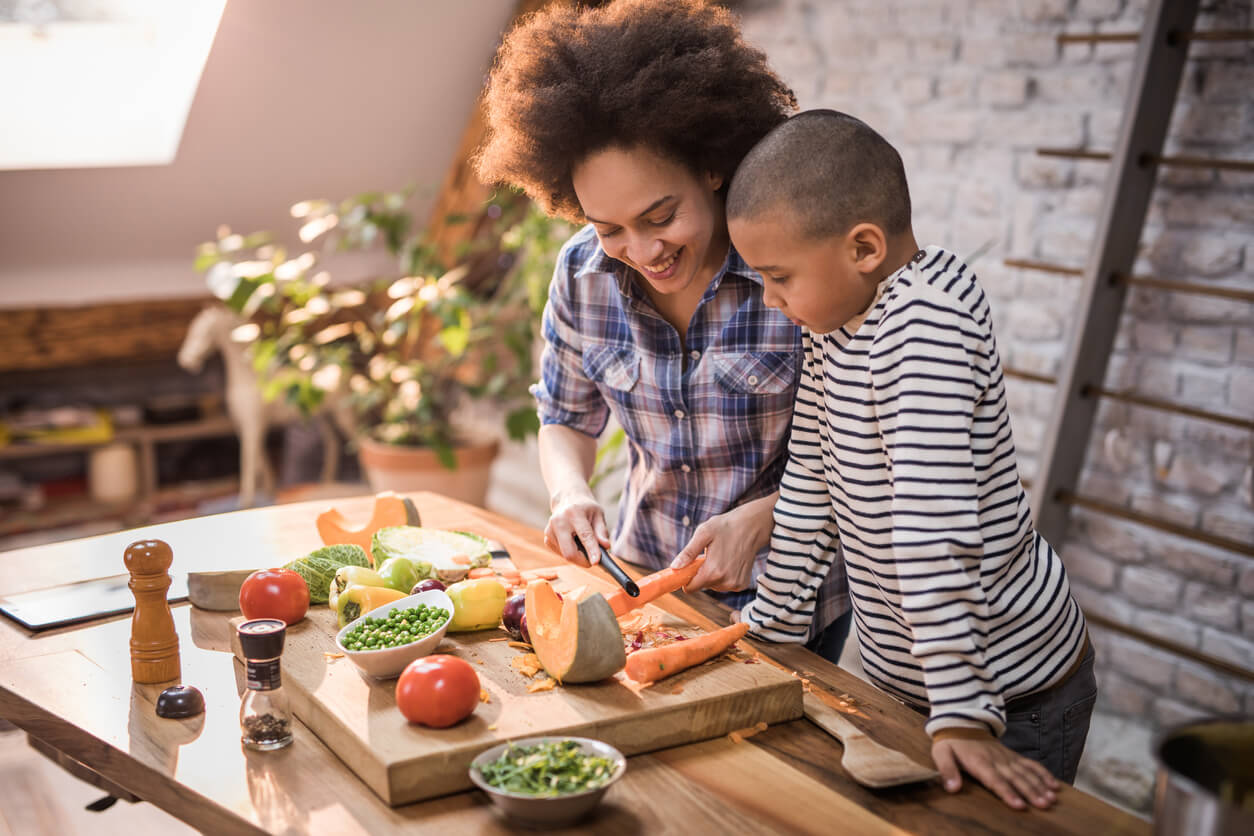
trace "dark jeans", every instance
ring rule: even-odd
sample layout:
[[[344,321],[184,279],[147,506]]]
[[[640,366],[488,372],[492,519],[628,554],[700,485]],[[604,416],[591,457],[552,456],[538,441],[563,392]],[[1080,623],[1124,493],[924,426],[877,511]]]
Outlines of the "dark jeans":
[[[851,609],[835,620],[822,632],[805,644],[806,648],[830,661],[834,664],[838,664],[851,627],[852,613]]]
[[[1043,765],[1057,778],[1069,784],[1074,782],[1088,732],[1097,694],[1094,666],[1095,654],[1091,643],[1080,665],[1068,679],[1045,691],[1012,700],[1006,706],[1007,725],[1000,742],[1014,751]]]
[[[1095,654],[1091,643],[1078,668],[1069,678],[1047,690],[1015,699],[1006,704],[1007,725],[999,742],[1017,753],[1043,765],[1057,778],[1069,784],[1074,782],[1087,736],[1097,694],[1094,666]],[[929,709],[906,703],[914,710],[926,716]]]

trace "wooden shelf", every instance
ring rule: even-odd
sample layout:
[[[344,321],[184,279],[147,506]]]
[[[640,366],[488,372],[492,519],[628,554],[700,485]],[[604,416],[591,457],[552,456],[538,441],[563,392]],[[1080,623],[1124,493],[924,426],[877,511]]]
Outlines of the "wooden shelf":
[[[148,497],[113,503],[100,502],[83,495],[51,500],[42,508],[32,511],[17,510],[6,514],[0,519],[0,538],[66,526],[116,519],[119,529],[139,526],[162,519],[178,506],[193,506],[205,500],[230,496],[238,493],[238,479],[234,477],[191,482],[162,488]],[[186,513],[179,517],[199,516],[195,513]]]
[[[162,517],[179,505],[192,506],[206,499],[226,496],[239,491],[238,476],[222,479],[190,482],[164,487],[157,486],[157,444],[235,435],[234,425],[226,415],[193,421],[119,429],[108,440],[70,443],[40,442],[17,442],[0,447],[0,461],[70,454],[84,454],[111,444],[128,444],[135,448],[138,483],[136,497],[120,502],[101,502],[84,495],[53,499],[36,511],[7,511],[0,519],[0,538],[56,528],[117,519],[119,528],[143,525]]]
[[[83,452],[116,443],[151,444],[173,441],[226,436],[235,434],[234,424],[225,415],[188,422],[182,422],[165,425],[150,425],[119,429],[107,440],[65,443],[53,442],[14,442],[0,447],[0,461]]]

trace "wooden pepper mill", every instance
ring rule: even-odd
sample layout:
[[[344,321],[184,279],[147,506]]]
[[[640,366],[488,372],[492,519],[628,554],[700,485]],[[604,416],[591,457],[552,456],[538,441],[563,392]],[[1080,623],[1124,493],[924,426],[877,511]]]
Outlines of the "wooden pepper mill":
[[[167,598],[167,591],[171,583],[168,571],[173,559],[170,547],[163,540],[139,540],[128,546],[125,552],[124,561],[131,575],[129,586],[135,598],[130,647],[133,680],[137,683],[158,683],[179,679],[181,672],[178,637]]]

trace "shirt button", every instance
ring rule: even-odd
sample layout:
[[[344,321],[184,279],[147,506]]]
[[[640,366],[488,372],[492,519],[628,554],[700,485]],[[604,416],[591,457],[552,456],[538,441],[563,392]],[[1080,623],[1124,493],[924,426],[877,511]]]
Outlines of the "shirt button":
[[[681,467],[682,472],[687,473],[691,472],[691,468],[688,464],[684,463]]]
[[[682,519],[683,525],[687,526],[691,524],[691,520],[689,516],[685,515]]]
[[[683,419],[685,416],[684,410],[676,409],[674,412],[675,417],[678,419]]]
[[[748,379],[748,383],[751,385],[757,385],[760,379],[756,376],[750,376]]]
[[[701,352],[697,350],[692,350],[689,354],[690,358],[694,361],[700,359]]]

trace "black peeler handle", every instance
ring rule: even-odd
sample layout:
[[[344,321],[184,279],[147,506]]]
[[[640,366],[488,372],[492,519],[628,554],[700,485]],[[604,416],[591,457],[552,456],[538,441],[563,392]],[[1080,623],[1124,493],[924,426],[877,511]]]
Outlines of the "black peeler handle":
[[[614,560],[607,551],[601,546],[600,564],[615,581],[620,584],[629,596],[638,597],[640,593],[638,586]],[[574,536],[574,542],[584,556],[590,560],[590,556],[578,536]]]

